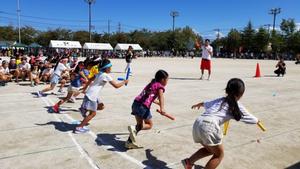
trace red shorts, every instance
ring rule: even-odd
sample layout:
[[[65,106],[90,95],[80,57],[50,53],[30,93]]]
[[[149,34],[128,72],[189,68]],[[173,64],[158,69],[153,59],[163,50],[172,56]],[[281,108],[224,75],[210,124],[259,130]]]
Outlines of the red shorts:
[[[206,69],[207,70],[211,70],[211,61],[206,59],[202,59],[201,62],[200,68],[201,70],[205,70]]]

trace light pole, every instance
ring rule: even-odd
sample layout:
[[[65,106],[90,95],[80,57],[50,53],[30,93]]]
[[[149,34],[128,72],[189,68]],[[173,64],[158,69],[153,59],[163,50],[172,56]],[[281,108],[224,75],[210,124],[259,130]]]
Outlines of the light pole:
[[[276,15],[280,13],[281,13],[281,8],[272,8],[269,13],[269,14],[273,15],[273,33],[275,29]]]
[[[173,33],[175,30],[175,17],[178,17],[179,16],[179,12],[175,11],[171,11],[170,15],[173,19]]]
[[[19,38],[19,43],[21,43],[21,37],[20,24],[20,14],[21,10],[20,9],[20,5],[19,0],[17,0],[17,7],[18,21],[18,32],[19,36],[18,34]]]
[[[92,42],[91,27],[92,27],[91,24],[91,5],[95,3],[97,1],[95,0],[85,0],[86,4],[87,2],[89,6],[89,41]]]

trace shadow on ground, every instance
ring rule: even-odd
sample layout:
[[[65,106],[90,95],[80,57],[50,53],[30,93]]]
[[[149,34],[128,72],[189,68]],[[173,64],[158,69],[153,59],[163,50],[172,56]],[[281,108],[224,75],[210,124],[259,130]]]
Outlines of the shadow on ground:
[[[300,169],[300,162],[296,163],[284,169]]]
[[[151,153],[154,150],[146,149],[145,151],[147,160],[143,161],[142,163],[148,167],[145,167],[145,169],[155,168],[164,169],[172,169],[168,167],[167,168],[167,163],[161,160],[160,160],[155,156]]]
[[[121,139],[117,136],[124,135],[130,135],[127,133],[115,133],[113,134],[107,133],[103,134],[98,134],[96,139],[95,142],[100,146],[104,145],[106,146],[110,146],[112,147],[108,149],[109,151],[126,152],[127,150],[127,148],[125,148],[125,142],[127,141],[119,140]]]
[[[177,80],[195,80],[199,81],[201,79],[199,78],[179,78],[181,77],[177,78],[175,77],[171,77],[168,79]]]
[[[52,125],[54,126],[56,130],[63,132],[73,131],[77,125],[78,124],[70,124],[65,122],[51,121],[43,124],[40,124],[36,123],[35,125],[41,126]]]

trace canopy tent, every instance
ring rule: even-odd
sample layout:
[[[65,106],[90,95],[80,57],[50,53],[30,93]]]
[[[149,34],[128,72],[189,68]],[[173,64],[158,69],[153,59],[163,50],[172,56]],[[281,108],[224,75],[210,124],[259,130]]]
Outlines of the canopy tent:
[[[51,40],[50,43],[49,47],[54,48],[80,48],[82,47],[79,41],[69,41],[55,40]]]
[[[85,43],[83,47],[83,49],[87,49],[98,50],[113,50],[113,47],[108,43]]]
[[[128,47],[131,46],[132,46],[133,50],[135,50],[139,51],[143,50],[139,44],[126,44],[118,43],[115,47],[114,49],[117,50],[128,50]]]
[[[33,48],[42,48],[42,46],[37,43],[33,42],[35,43],[31,43],[28,47]]]

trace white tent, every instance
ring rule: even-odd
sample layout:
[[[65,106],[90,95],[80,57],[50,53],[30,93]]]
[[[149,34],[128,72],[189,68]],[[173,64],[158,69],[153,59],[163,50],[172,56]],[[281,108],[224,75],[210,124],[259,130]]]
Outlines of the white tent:
[[[113,47],[108,43],[85,43],[83,47],[83,49],[87,49],[102,50],[113,50]]]
[[[79,41],[71,41],[55,40],[51,40],[50,43],[49,47],[54,48],[80,48],[82,47]]]
[[[115,50],[128,50],[128,47],[131,46],[132,46],[133,50],[143,50],[139,44],[125,44],[119,43],[115,46]]]

